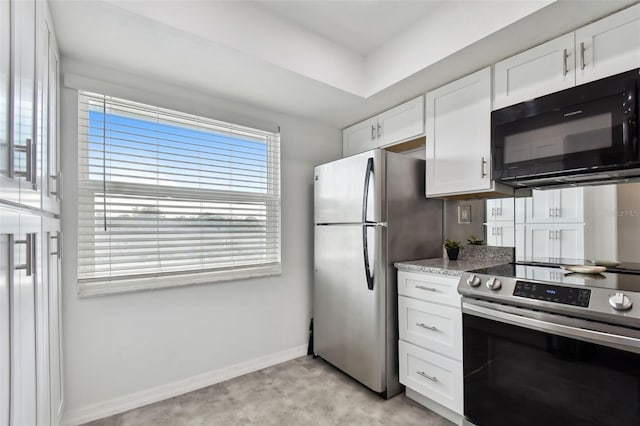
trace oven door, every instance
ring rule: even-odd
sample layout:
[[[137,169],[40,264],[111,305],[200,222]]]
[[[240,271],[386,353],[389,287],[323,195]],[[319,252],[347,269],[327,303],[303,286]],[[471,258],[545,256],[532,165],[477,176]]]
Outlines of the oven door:
[[[640,332],[633,330],[593,322],[484,302],[464,299],[463,306],[464,415],[467,421],[479,426],[528,426],[532,425],[559,426],[603,426],[640,425]],[[591,329],[582,328],[588,323]]]
[[[638,98],[638,70],[629,72],[501,109],[492,113],[492,150],[493,178],[512,183],[537,177],[553,177],[627,167],[638,161]]]

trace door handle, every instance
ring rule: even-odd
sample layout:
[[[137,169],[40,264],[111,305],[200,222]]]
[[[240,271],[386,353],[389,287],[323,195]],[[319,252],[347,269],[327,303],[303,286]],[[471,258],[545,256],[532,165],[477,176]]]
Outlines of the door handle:
[[[59,171],[56,175],[53,175],[49,177],[56,182],[56,190],[54,191],[50,191],[51,194],[56,196],[57,199],[61,201],[63,198],[63,176],[62,172]]]
[[[50,255],[56,255],[58,259],[62,259],[63,255],[62,231],[58,231],[57,230],[56,235],[54,235],[49,238],[56,241],[56,251],[50,252]]]
[[[487,164],[487,160],[486,162],[484,155],[482,158],[481,156],[481,179],[484,179],[487,175],[487,173],[485,171],[485,164]]]
[[[375,126],[372,125],[371,128],[371,141],[375,140],[376,136],[375,135],[375,130],[376,132]]]
[[[14,170],[14,161],[11,162],[12,166],[12,175],[16,176],[25,177],[26,181],[31,182],[33,181],[33,172],[32,168],[33,164],[32,158],[33,154],[32,139],[27,138],[24,145],[14,145],[14,150],[17,152],[21,152],[25,153],[26,158],[25,167],[25,171]]]
[[[423,371],[417,371],[417,374],[421,376],[434,382],[438,382],[438,380],[435,376],[431,376],[427,374]]]
[[[548,237],[549,240],[553,240],[554,239],[553,237],[554,233],[553,235],[553,230],[549,230],[548,233],[549,236]]]
[[[553,208],[549,208],[549,218],[553,218],[554,216],[554,210]]]
[[[383,132],[382,133],[383,127],[379,124],[377,124],[377,137],[380,138],[382,136]]]
[[[554,217],[558,218],[561,217],[561,209],[559,208],[555,208],[554,214],[556,215]]]
[[[432,287],[428,287],[420,285],[416,285],[417,290],[418,289],[430,291],[434,292],[438,292],[436,291],[438,290]]]
[[[437,331],[438,330],[437,327],[433,326],[429,326],[423,323],[416,323],[416,326],[433,331]]]
[[[568,58],[568,52],[566,48],[563,51],[563,76],[566,76],[568,73],[568,66],[567,62]]]
[[[362,208],[362,227],[363,249],[363,253],[365,273],[368,289],[373,291],[374,287],[373,277],[371,273],[369,261],[368,240],[368,227],[373,224],[367,222],[368,201],[368,197],[370,186],[370,180],[371,176],[374,172],[374,157],[368,158],[365,173]]]
[[[584,70],[586,65],[585,62],[585,50],[586,50],[584,42],[581,42],[580,45],[580,66],[581,70]]]
[[[15,240],[13,244],[20,245],[25,245],[26,263],[14,266],[14,270],[25,270],[26,276],[32,276],[35,268],[35,233],[27,233],[24,240]]]

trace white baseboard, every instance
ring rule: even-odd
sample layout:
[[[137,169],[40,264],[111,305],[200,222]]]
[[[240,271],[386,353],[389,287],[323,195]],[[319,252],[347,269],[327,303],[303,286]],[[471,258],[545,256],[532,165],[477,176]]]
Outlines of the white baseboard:
[[[307,351],[307,344],[233,365],[163,385],[126,395],[106,401],[67,411],[64,413],[62,425],[67,426],[75,426],[113,415],[189,392],[209,386],[274,365],[306,355]]]

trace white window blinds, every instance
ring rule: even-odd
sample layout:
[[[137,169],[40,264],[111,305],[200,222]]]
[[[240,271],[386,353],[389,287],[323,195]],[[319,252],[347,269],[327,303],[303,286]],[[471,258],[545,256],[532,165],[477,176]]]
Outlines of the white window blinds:
[[[279,134],[236,125],[117,98],[81,91],[79,97],[78,251],[78,277],[81,294],[100,293],[274,274],[280,272],[280,159]]]

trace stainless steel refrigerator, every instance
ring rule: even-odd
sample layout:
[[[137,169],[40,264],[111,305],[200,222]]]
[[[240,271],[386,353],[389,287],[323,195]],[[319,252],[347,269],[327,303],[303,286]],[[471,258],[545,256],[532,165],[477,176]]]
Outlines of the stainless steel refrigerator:
[[[381,150],[373,150],[315,167],[314,200],[314,353],[384,397],[389,398],[402,390],[398,377],[398,336],[396,271],[392,263],[398,261],[442,256],[442,201],[426,198],[424,189],[425,161]]]

